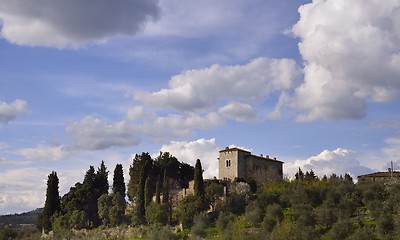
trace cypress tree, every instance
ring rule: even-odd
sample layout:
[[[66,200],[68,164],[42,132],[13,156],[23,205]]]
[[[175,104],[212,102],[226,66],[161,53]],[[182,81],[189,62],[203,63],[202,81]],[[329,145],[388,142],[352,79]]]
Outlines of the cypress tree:
[[[139,189],[138,187],[137,202],[139,219],[144,219],[145,215],[145,204],[146,206],[145,197],[145,186],[146,180],[149,174],[152,164],[152,160],[149,154],[148,153],[144,154],[143,152],[142,157],[146,159],[146,160],[145,164],[144,164],[140,174]]]
[[[48,177],[46,195],[45,206],[44,204],[43,212],[39,215],[38,222],[38,228],[40,229],[51,230],[51,218],[53,214],[60,210],[60,199],[58,187],[59,183],[59,180],[55,171],[53,171]]]
[[[148,175],[145,182],[145,206],[147,207],[150,203],[152,199],[151,186],[150,180],[150,176]]]
[[[161,199],[160,194],[161,196],[160,191],[160,183],[161,183],[160,179],[160,175],[158,175],[158,177],[156,185],[156,203],[159,204],[161,203]]]
[[[103,194],[108,194],[109,185],[108,180],[108,172],[106,167],[104,163],[104,161],[102,161],[100,166],[98,169],[96,174],[96,178],[95,182],[96,186],[95,186],[98,192],[97,194],[97,198],[101,196]]]
[[[114,194],[118,192],[119,193],[125,198],[125,194],[126,190],[123,173],[123,169],[122,164],[117,164],[114,171],[113,182],[113,192]]]
[[[203,176],[203,172],[200,160],[198,158],[195,165],[194,174],[194,189],[195,197],[199,200],[203,202],[204,201],[205,193],[204,183]]]
[[[164,170],[163,188],[163,196],[162,203],[163,203],[167,204],[169,201],[169,183],[168,178],[167,169]]]

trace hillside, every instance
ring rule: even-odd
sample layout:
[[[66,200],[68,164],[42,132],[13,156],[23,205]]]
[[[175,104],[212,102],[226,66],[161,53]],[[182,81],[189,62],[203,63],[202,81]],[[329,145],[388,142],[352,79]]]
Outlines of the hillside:
[[[28,224],[36,224],[36,221],[39,214],[41,213],[42,209],[43,208],[39,208],[32,211],[27,212],[19,214],[15,214],[3,215],[0,216],[0,225],[11,225]]]

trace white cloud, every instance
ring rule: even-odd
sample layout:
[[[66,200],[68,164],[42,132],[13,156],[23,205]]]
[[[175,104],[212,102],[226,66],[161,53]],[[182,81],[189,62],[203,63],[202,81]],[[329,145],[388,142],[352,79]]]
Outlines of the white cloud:
[[[11,103],[8,103],[0,101],[0,124],[5,124],[16,119],[18,116],[24,114],[28,112],[27,103],[26,101],[19,99],[18,99]]]
[[[157,19],[159,14],[158,1],[154,0],[141,0],[135,1],[125,0],[114,2],[110,2],[106,0],[87,1],[71,0],[62,0],[58,1],[46,0],[31,1],[21,0],[14,1],[0,0],[0,18],[2,22],[1,36],[13,43],[32,46],[44,46],[64,48],[65,47],[76,47],[89,42],[103,42],[111,37],[121,35],[133,35],[137,33],[147,21]]]
[[[33,148],[24,148],[17,150],[17,153],[27,159],[34,160],[32,159],[41,160],[45,160],[58,161],[64,159],[69,156],[71,152],[67,150],[65,146],[62,145],[54,146],[38,145],[37,147]]]
[[[214,138],[209,140],[205,139],[199,139],[191,142],[185,141],[177,142],[179,141],[174,141],[161,147],[160,151],[165,152],[169,152],[179,160],[194,166],[197,159],[201,160],[203,171],[204,169],[203,178],[209,178],[218,177],[218,157],[219,149]]]
[[[299,7],[300,19],[292,28],[292,32],[295,36],[300,38],[299,49],[305,63],[303,84],[296,89],[294,97],[290,106],[299,112],[298,121],[312,121],[318,119],[358,119],[364,117],[367,101],[380,102],[385,102],[400,98],[400,67],[399,63],[400,49],[400,4],[399,0],[387,1],[380,1],[346,0],[342,1],[330,0],[315,0],[311,3]]]
[[[400,135],[399,133],[397,134],[392,136],[386,139],[385,141],[387,145],[386,147],[382,148],[382,151],[384,155],[387,162],[393,161],[394,162],[400,162]]]
[[[0,214],[7,214],[24,212],[33,210],[39,207],[43,207],[46,193],[47,176],[54,170],[46,168],[23,168],[21,169],[11,170],[0,173]],[[82,181],[84,172],[76,169],[67,170],[57,171],[59,180],[59,187],[60,197],[64,194],[78,181]]]
[[[259,101],[270,94],[277,91],[279,92],[291,89],[294,85],[294,80],[298,73],[295,62],[288,59],[275,59],[260,58],[252,60],[250,63],[244,65],[226,66],[214,65],[208,68],[196,70],[188,70],[178,75],[173,76],[169,82],[169,87],[153,93],[137,93],[135,98],[143,101],[148,104],[161,108],[171,108],[189,112],[207,111],[215,107],[221,102],[240,101],[246,104]]]
[[[255,120],[256,116],[256,113],[253,108],[249,105],[236,102],[233,102],[219,109],[219,112],[222,116],[244,122],[247,121]]]
[[[304,172],[313,169],[316,175],[321,176],[325,175],[329,176],[333,173],[339,175],[343,175],[348,172],[355,180],[358,175],[369,173],[373,171],[369,168],[361,165],[358,159],[358,155],[353,151],[346,149],[338,148],[332,151],[328,150],[323,151],[317,155],[313,156],[303,160],[297,160],[285,163],[284,168],[285,168],[284,172],[290,177],[293,177],[300,167]]]
[[[89,116],[88,116],[77,122],[73,122],[68,125],[66,129],[67,134],[71,138],[74,148],[80,149],[95,150],[108,148],[114,146],[124,146],[137,145],[140,140],[136,133],[140,130],[136,127],[138,126],[133,125],[126,121],[120,121],[113,123],[107,123],[99,119]]]

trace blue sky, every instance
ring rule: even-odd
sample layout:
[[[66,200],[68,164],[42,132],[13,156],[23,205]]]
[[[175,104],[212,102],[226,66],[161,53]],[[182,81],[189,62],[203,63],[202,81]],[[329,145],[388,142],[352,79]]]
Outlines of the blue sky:
[[[318,175],[351,173],[353,177],[369,172],[386,170],[391,160],[399,165],[400,145],[400,23],[400,0],[382,2],[361,0],[267,1],[263,0],[245,1],[236,0],[208,1],[177,0],[101,1],[41,0],[31,4],[21,0],[12,1],[0,0],[0,214],[28,211],[43,206],[47,175],[54,170],[60,177],[60,193],[64,195],[75,182],[81,181],[90,164],[97,167],[103,159],[112,175],[116,163],[123,163],[126,175],[134,153],[149,152],[155,156],[160,151],[169,151],[181,161],[193,164],[198,157],[202,161],[206,177],[217,176],[217,151],[227,146],[240,146],[258,154],[273,156],[285,162],[284,173],[290,178],[299,166],[306,170],[313,169]]]

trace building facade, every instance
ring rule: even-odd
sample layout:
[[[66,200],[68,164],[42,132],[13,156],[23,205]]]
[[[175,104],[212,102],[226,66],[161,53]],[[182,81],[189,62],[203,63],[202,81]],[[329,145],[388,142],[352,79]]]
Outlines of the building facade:
[[[390,171],[386,172],[377,172],[369,174],[363,175],[361,175],[357,177],[358,181],[387,181],[391,179],[400,179],[400,172],[396,171]]]
[[[236,178],[252,178],[258,183],[272,182],[283,178],[283,162],[276,160],[276,158],[271,158],[268,156],[259,155],[261,156],[252,155],[251,152],[237,148],[228,148],[228,147],[223,150],[219,151],[219,179],[233,180]]]

